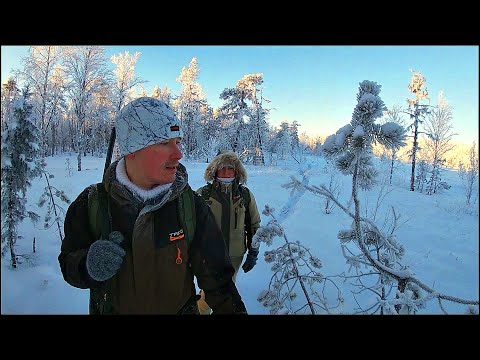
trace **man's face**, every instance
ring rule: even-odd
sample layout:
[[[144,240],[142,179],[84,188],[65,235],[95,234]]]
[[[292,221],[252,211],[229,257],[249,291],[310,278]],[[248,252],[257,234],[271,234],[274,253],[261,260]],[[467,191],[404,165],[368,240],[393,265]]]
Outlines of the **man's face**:
[[[134,160],[136,164],[136,169],[140,174],[145,185],[148,188],[173,182],[176,176],[177,167],[182,156],[180,149],[180,138],[173,138],[146,147],[134,153]]]
[[[236,176],[236,172],[234,168],[229,166],[225,167],[222,167],[224,168],[218,170],[217,173],[217,177],[222,178],[233,178]]]

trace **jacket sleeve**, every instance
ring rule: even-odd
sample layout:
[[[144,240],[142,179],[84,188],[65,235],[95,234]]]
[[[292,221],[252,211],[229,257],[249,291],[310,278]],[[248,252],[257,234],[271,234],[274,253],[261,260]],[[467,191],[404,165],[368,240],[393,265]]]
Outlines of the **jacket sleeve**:
[[[205,300],[212,309],[214,314],[233,314],[235,313],[246,314],[246,308],[236,287],[232,279],[234,273],[234,269],[231,263],[222,234],[215,221],[214,216],[207,204],[201,196],[195,194],[196,222],[196,229],[194,238],[191,245],[190,259],[193,272],[197,279],[198,285],[205,292]]]
[[[60,252],[58,259],[63,276],[66,282],[75,287],[85,289],[99,287],[104,282],[98,282],[92,279],[88,274],[86,268],[86,257],[90,245],[95,241],[90,232],[88,213],[88,195],[90,187],[87,187],[75,200],[69,207],[66,214],[64,225],[64,229],[65,237],[62,243]]]
[[[261,219],[260,216],[257,206],[255,198],[252,192],[248,189],[250,193],[250,198],[249,211],[251,219],[251,228],[252,236],[254,235],[260,226]]]

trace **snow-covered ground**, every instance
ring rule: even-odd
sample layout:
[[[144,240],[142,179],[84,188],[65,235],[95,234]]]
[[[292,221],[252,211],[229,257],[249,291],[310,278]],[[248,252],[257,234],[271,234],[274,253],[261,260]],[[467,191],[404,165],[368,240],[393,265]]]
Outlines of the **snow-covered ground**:
[[[402,261],[419,280],[439,292],[469,300],[479,300],[479,249],[478,192],[474,194],[475,202],[466,208],[463,182],[455,171],[444,170],[441,177],[452,187],[432,196],[409,191],[410,168],[408,164],[395,169],[392,186],[382,188],[389,193],[380,204],[375,221],[382,228],[387,210],[394,206],[401,225],[396,232],[398,241],[404,245],[406,252]],[[63,280],[57,259],[61,243],[56,224],[45,230],[41,220],[36,226],[26,219],[19,227],[19,234],[24,237],[18,241],[17,253],[24,255],[20,266],[13,270],[9,268],[9,257],[2,259],[1,284],[1,314],[88,314],[88,291],[72,287]],[[323,262],[321,273],[328,277],[348,271],[337,236],[338,231],[349,228],[352,219],[337,207],[328,215],[323,211],[325,200],[307,192],[282,224],[289,241],[299,241]],[[290,175],[298,176],[298,166],[293,160],[273,166],[259,166],[245,165],[249,176],[247,186],[254,192],[260,212],[266,204],[278,210],[288,201],[289,191],[280,186],[290,181]],[[50,181],[52,185],[65,192],[72,201],[89,184],[100,181],[104,165],[104,158],[88,156],[83,158],[83,172],[76,171],[76,153],[47,158],[47,171],[55,176]],[[241,270],[237,278],[237,286],[250,314],[268,314],[270,310],[257,301],[258,294],[267,287],[273,273],[261,255],[255,268],[245,275]],[[46,207],[39,208],[36,204],[46,185],[45,178],[34,180],[28,191],[27,209],[34,211],[43,217]],[[315,185],[328,184],[329,179],[324,158],[311,157],[312,168],[309,183]],[[203,175],[207,163],[182,161],[188,171],[190,184],[194,190],[204,184]],[[335,277],[337,285],[343,289],[345,301],[342,308],[335,311],[351,314],[355,312],[356,305],[348,286]],[[362,209],[368,208],[368,215],[373,215],[381,185],[360,196]],[[343,204],[347,204],[351,191],[351,178],[337,174],[341,189],[340,198]],[[463,314],[467,310],[465,305],[442,302],[446,310],[453,314]],[[420,313],[429,314],[442,313],[437,301],[430,301]],[[262,242],[260,254],[283,244],[283,238],[275,238],[271,247]],[[71,162],[72,175],[68,176],[66,165],[67,157]],[[35,237],[36,253],[32,253],[32,244]],[[67,205],[54,198],[66,211]],[[262,221],[265,225],[269,219],[262,214]],[[375,300],[373,293],[370,299],[363,297],[366,302]]]

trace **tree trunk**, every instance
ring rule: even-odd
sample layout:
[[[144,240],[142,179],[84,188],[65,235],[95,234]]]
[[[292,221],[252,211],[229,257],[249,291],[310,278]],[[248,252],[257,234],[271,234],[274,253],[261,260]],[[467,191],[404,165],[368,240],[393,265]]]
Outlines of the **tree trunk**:
[[[418,142],[417,144],[418,136],[418,116],[417,111],[415,108],[415,112],[414,133],[414,138],[412,156],[412,167],[411,176],[410,187],[410,191],[414,191],[415,170],[416,160],[416,154],[417,148]]]
[[[14,247],[15,243],[16,234],[15,233],[15,225],[13,217],[12,219],[14,203],[13,198],[13,190],[12,188],[13,184],[13,180],[10,174],[8,183],[9,185],[9,192],[8,199],[9,197],[7,208],[10,213],[10,219],[6,221],[8,221],[8,243],[10,251],[11,259],[11,267],[16,269],[17,263],[16,256]]]
[[[52,139],[51,156],[53,157],[55,155],[56,149],[56,124],[53,124],[52,129]]]
[[[395,155],[395,150],[393,150],[392,153],[391,163],[390,172],[389,184],[391,185],[392,183],[393,172],[395,157],[396,153]]]

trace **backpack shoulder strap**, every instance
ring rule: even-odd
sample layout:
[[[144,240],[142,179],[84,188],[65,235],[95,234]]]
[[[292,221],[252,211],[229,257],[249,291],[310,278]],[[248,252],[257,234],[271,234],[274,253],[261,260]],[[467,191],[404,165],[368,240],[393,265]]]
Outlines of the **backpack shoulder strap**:
[[[240,194],[243,199],[245,207],[245,229],[247,240],[247,249],[250,249],[252,241],[252,237],[253,237],[251,229],[251,217],[249,209],[251,198],[249,189],[245,186],[239,184],[239,188]]]
[[[213,184],[212,183],[208,183],[202,188],[201,195],[207,203],[208,205],[208,201],[210,197],[212,189]]]
[[[101,237],[106,239],[111,231],[110,213],[108,203],[108,195],[102,182],[90,186],[88,198],[88,210],[90,230],[95,239],[99,239]]]
[[[109,205],[108,194],[103,183],[101,182],[90,186],[88,197],[88,211],[90,231],[95,240],[102,238],[107,239],[112,229],[110,209]],[[90,289],[89,308],[89,314],[106,314],[111,313],[112,309],[111,298],[107,295],[109,287],[109,282],[108,282],[98,287]]]
[[[193,191],[188,184],[187,187],[183,190],[178,202],[179,206],[178,205],[179,216],[183,225],[185,234],[187,239],[187,243],[190,243],[192,241],[195,234],[196,224],[196,216],[194,199],[194,195]]]
[[[246,186],[242,185],[239,185],[239,187],[240,193],[244,201],[246,209],[248,211],[251,199],[249,190]]]

